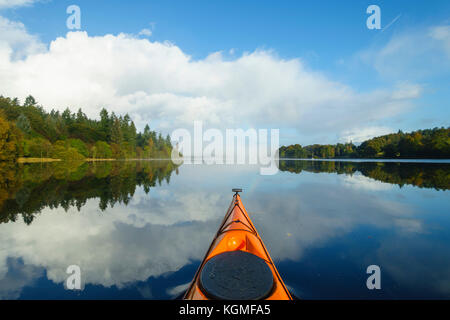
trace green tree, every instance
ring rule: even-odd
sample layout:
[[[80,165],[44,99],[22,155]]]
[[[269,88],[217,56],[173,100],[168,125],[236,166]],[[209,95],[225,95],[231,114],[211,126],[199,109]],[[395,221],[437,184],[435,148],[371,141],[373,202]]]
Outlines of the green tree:
[[[23,147],[23,155],[28,157],[32,157],[39,158],[47,157],[47,158],[51,156],[53,147],[51,143],[46,139],[39,137],[36,138],[24,140]]]
[[[113,114],[112,119],[113,117],[113,122],[112,124],[110,136],[111,136],[111,142],[115,144],[120,146],[123,140],[123,135],[119,118],[118,118]]]
[[[97,141],[94,146],[96,150],[96,158],[108,159],[112,158],[112,152],[111,148],[106,142],[102,141]]]
[[[32,96],[27,97],[22,107],[17,99],[0,96],[0,109],[4,114],[4,120],[13,124],[12,128],[14,128],[20,136],[23,132],[24,138],[18,144],[19,153],[26,157],[43,157],[53,156],[59,158],[71,158],[71,154],[77,157],[70,148],[76,149],[77,153],[84,157],[91,155],[99,156],[97,141],[102,141],[108,144],[108,150],[104,152],[109,159],[109,149],[113,158],[156,157],[169,156],[172,148],[170,137],[163,138],[161,134],[151,130],[149,126],[145,126],[144,132],[138,132],[134,123],[129,115],[117,116],[113,113],[109,114],[104,108],[100,113],[100,120],[89,119],[80,108],[77,113],[73,113],[67,108],[62,113],[54,110],[47,112],[36,101]]]
[[[108,113],[108,111],[104,108],[103,107],[100,113],[100,125],[99,123],[100,129],[101,134],[102,132],[103,138],[104,140],[109,141],[110,141],[111,121],[111,120]]]
[[[25,100],[24,107],[33,107],[37,105],[37,103],[34,97],[30,95],[28,96],[27,96]]]
[[[82,140],[78,139],[69,139],[68,142],[69,147],[75,148],[77,151],[79,153],[85,157],[87,157],[89,156],[89,152],[87,147],[85,143]]]
[[[29,121],[27,117],[22,113],[21,113],[16,122],[16,126],[24,133],[26,134],[30,134],[31,130],[31,126]]]

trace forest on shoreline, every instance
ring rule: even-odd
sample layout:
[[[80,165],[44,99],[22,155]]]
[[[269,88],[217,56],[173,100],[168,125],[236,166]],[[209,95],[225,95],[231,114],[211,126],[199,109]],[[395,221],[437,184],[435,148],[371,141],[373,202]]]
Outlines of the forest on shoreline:
[[[62,112],[53,110],[46,112],[32,96],[28,96],[22,105],[17,98],[0,97],[0,161],[19,161],[23,162],[60,160],[141,159],[171,158],[172,147],[169,134],[165,137],[146,126],[143,132],[137,132],[135,125],[128,114],[123,116],[108,112],[104,107],[101,111],[99,120],[89,119],[80,108],[77,113],[72,113],[68,108]],[[410,133],[398,132],[369,139],[357,146],[351,142],[325,145],[316,144],[305,146],[298,144],[279,147],[279,158],[336,159],[356,158],[405,159],[450,159],[450,127],[414,131]]]
[[[67,108],[63,113],[53,110],[46,112],[42,106],[38,104],[32,96],[28,96],[22,105],[17,98],[12,99],[7,97],[0,96],[0,161],[13,161],[36,158],[49,161],[53,159],[71,160],[100,159],[143,159],[170,158],[172,147],[169,135],[165,137],[146,126],[143,132],[137,132],[135,125],[127,113],[125,116],[117,116],[114,112],[110,113],[103,108],[100,113],[100,120],[89,119],[80,108],[77,113],[73,113]]]
[[[282,146],[279,150],[280,158],[323,159],[336,159],[357,158],[374,159],[378,158],[383,159],[450,159],[450,127],[448,128],[438,128],[414,131],[410,133],[403,133],[402,131],[377,137],[364,141],[358,147],[351,142],[344,144],[340,143],[333,145],[324,145],[316,144],[303,147],[298,144],[286,146]]]

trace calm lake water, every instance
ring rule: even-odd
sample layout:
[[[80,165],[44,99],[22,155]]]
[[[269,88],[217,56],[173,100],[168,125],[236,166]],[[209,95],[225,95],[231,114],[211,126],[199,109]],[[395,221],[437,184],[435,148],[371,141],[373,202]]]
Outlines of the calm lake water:
[[[450,163],[343,162],[325,161],[281,161],[280,172],[272,176],[261,176],[257,166],[183,165],[177,168],[169,162],[157,161],[137,162],[63,163],[16,165],[0,163],[0,299],[171,299],[180,294],[191,280],[221,221],[232,198],[231,187],[243,187],[242,199],[286,284],[295,295],[305,299],[450,298]],[[68,265],[80,265],[83,285],[82,291],[64,290]],[[381,267],[381,290],[368,290],[366,269],[370,264]]]

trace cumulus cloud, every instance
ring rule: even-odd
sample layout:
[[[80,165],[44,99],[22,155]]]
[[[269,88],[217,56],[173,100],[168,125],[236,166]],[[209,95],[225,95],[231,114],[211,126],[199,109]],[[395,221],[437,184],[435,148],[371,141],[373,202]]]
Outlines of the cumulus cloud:
[[[8,258],[0,263],[5,263],[6,269],[0,268],[0,300],[7,299],[19,299],[21,292],[24,287],[32,285],[36,280],[38,278],[44,276],[44,269],[31,265],[25,265],[21,259],[14,259]]]
[[[46,277],[56,283],[62,283],[67,279],[66,268],[73,264],[80,266],[83,277],[83,286],[90,284],[98,284],[108,287],[115,285],[120,288],[137,281],[145,281],[151,276],[157,277],[167,273],[176,271],[193,260],[199,259],[204,253],[220,219],[179,225],[166,226],[148,223],[141,226],[133,221],[131,213],[122,218],[109,209],[107,215],[98,215],[98,201],[91,201],[83,209],[84,214],[79,214],[74,207],[65,213],[63,209],[45,209],[40,217],[28,229],[22,221],[5,226],[1,224],[2,233],[1,237],[11,249],[0,251],[0,284],[5,283],[4,279],[13,267],[6,263],[8,259],[23,259],[25,265],[46,267]],[[146,219],[144,210],[138,212],[142,219]],[[14,236],[14,232],[19,232],[18,237]],[[47,234],[40,238],[39,234]],[[125,211],[122,206],[122,216]]]
[[[127,34],[90,36],[85,32],[69,32],[66,36],[57,38],[42,52],[44,46],[33,38],[29,47],[17,49],[11,37],[2,40],[0,65],[1,71],[0,78],[1,94],[23,98],[29,94],[34,95],[44,106],[61,110],[67,107],[83,107],[89,116],[97,116],[101,108],[106,106],[117,113],[129,113],[140,129],[147,121],[155,128],[169,132],[175,128],[192,128],[193,120],[203,120],[206,126],[222,128],[247,127],[296,128],[298,132],[309,136],[340,133],[353,128],[362,127],[402,112],[411,107],[411,102],[419,93],[402,84],[397,88],[360,92],[347,85],[332,80],[320,73],[309,69],[301,59],[281,59],[274,51],[256,50],[231,59],[223,57],[221,53],[213,53],[203,59],[195,60],[172,43],[151,41]],[[23,25],[3,19],[2,29],[15,27],[21,35],[25,35]]]
[[[178,296],[182,293],[186,291],[189,287],[190,283],[187,283],[180,285],[167,289],[167,294],[170,296],[174,297],[174,298]]]
[[[367,127],[363,128],[356,128],[352,130],[343,131],[342,138],[345,142],[354,142],[352,143],[362,142],[373,137],[388,134],[393,132],[392,128],[386,127]]]
[[[145,28],[141,30],[141,31],[137,34],[141,36],[150,37],[152,35],[152,31],[149,29]]]
[[[37,37],[29,34],[22,23],[11,21],[1,16],[0,17],[0,55],[13,63],[18,59],[22,59],[29,55],[41,53],[45,51],[45,45],[39,41]],[[5,70],[6,72],[10,72],[10,70]]]
[[[360,190],[366,190],[370,192],[377,191],[392,191],[396,186],[389,183],[381,182],[365,176],[360,173],[356,173],[356,174],[344,176],[343,179],[343,183],[348,187]]]

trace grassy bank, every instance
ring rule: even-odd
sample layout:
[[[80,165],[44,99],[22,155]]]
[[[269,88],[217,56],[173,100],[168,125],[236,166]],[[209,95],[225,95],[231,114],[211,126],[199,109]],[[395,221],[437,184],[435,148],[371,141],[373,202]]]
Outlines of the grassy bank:
[[[95,161],[115,161],[119,159],[107,158],[85,158],[84,161],[94,162]]]
[[[27,158],[21,157],[17,159],[18,164],[19,163],[32,163],[49,162],[54,162],[61,161],[61,159],[45,158]]]

